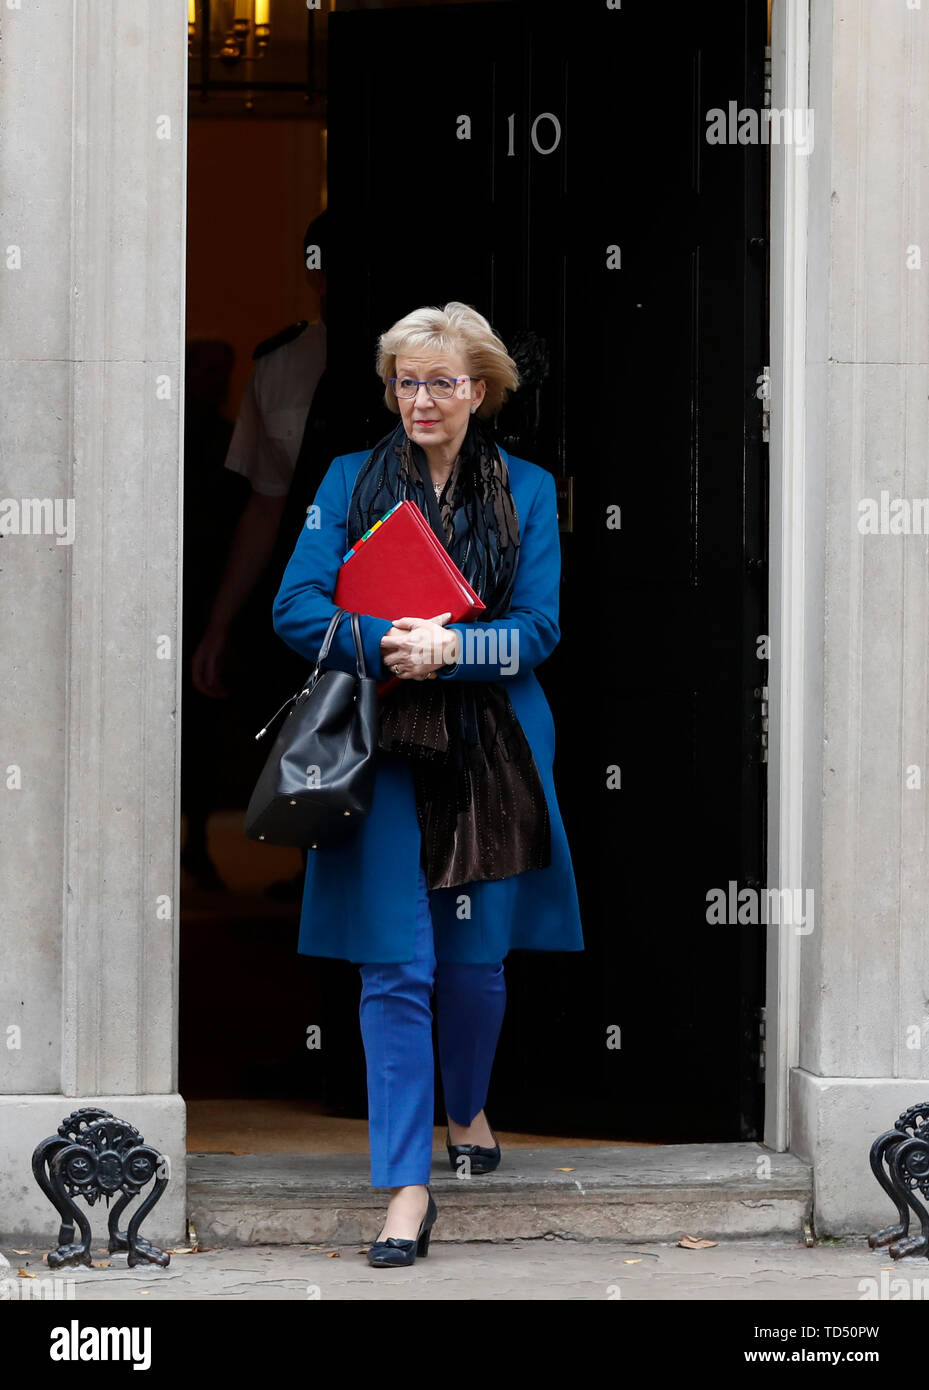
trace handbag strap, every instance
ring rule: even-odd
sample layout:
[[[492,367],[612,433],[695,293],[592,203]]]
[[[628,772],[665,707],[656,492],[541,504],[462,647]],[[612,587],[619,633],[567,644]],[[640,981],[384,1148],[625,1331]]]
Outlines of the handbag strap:
[[[339,621],[346,610],[337,607],[331,618],[318,655],[317,660],[303,687],[287,700],[255,736],[256,740],[262,739],[276,718],[301,695],[308,691],[320,667],[328,654],[333,636]],[[353,636],[356,650],[356,671],[363,678],[366,674],[363,647],[361,641],[359,615],[351,614]]]
[[[333,635],[342,615],[346,610],[340,608],[336,608],[332,616],[318,654],[316,665],[317,668],[321,665],[328,655]]]
[[[356,673],[360,679],[367,679],[367,673],[366,664],[360,626],[360,618],[358,613],[352,612],[350,616],[352,635],[355,649],[356,667]],[[342,616],[347,610],[336,608],[329,624],[317,657],[316,670],[324,662],[328,654],[335,631]]]
[[[352,630],[356,656],[356,671],[360,679],[367,679],[367,673],[365,657],[360,628],[360,618],[358,613],[352,611],[351,618]]]

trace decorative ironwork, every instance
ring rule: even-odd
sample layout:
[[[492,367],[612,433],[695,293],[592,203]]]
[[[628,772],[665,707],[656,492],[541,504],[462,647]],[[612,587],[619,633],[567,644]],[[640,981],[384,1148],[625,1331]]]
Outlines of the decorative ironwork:
[[[31,1156],[34,1177],[61,1217],[57,1248],[46,1256],[49,1268],[56,1269],[64,1266],[91,1265],[91,1226],[74,1199],[82,1196],[91,1207],[101,1198],[108,1203],[116,1193],[122,1193],[108,1216],[109,1252],[128,1251],[128,1267],[144,1264],[169,1265],[170,1255],[140,1236],[138,1228],[164,1192],[169,1178],[164,1174],[165,1159],[133,1126],[102,1109],[87,1107],[73,1111],[58,1128],[57,1133],[41,1142]],[[119,1218],[127,1206],[154,1177],[154,1184],[123,1231],[118,1228]],[[75,1242],[75,1222],[80,1229],[81,1241]]]
[[[873,1175],[897,1207],[898,1223],[871,1234],[867,1240],[871,1248],[888,1246],[892,1259],[921,1254],[929,1256],[929,1212],[919,1197],[929,1196],[929,1101],[910,1107],[899,1116],[893,1129],[882,1134],[872,1144],[869,1157]],[[908,1236],[911,1209],[920,1219],[920,1235]]]

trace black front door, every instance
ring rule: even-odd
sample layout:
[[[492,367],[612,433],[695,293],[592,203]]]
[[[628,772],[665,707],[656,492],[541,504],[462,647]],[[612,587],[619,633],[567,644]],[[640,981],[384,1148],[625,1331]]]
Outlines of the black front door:
[[[763,995],[763,927],[708,924],[708,891],[761,883],[764,860],[764,770],[758,734],[765,674],[765,451],[755,382],[766,359],[766,152],[763,145],[707,143],[707,111],[763,104],[765,0],[727,0],[708,9],[625,0],[619,9],[584,0],[564,7],[483,4],[334,14],[330,22],[329,204],[333,236],[328,283],[330,366],[346,452],[369,446],[391,426],[373,368],[376,336],[413,307],[462,299],[484,312],[521,364],[525,385],[498,419],[497,435],[510,451],[553,471],[560,485],[563,556],[561,643],[538,673],[553,708],[557,730],[556,785],[575,864],[587,949],[581,955],[512,953],[507,961],[508,1007],[488,1108],[495,1126],[626,1139],[729,1140],[760,1135],[761,1101],[756,1032]]]

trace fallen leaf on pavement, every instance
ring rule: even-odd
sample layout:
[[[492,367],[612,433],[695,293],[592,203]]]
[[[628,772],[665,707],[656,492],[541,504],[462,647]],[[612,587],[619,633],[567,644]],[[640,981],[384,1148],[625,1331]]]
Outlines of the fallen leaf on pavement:
[[[703,1238],[695,1238],[686,1234],[677,1244],[681,1247],[691,1249],[702,1249],[716,1246],[718,1242]]]
[[[35,1274],[29,1273],[21,1267],[19,1267],[18,1272],[21,1277],[28,1278],[34,1278],[38,1277]]]

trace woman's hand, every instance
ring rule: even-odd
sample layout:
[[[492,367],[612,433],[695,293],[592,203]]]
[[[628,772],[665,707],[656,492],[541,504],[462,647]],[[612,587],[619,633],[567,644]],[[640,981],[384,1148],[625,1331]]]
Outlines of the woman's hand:
[[[454,664],[459,658],[459,633],[446,633],[443,626],[451,617],[450,611],[438,615],[432,619],[405,617],[394,620],[391,627],[381,640],[384,664],[401,679],[433,679],[437,670],[447,664]]]

